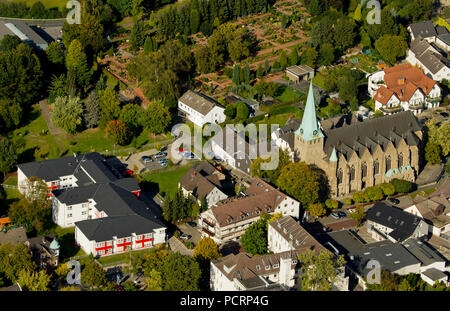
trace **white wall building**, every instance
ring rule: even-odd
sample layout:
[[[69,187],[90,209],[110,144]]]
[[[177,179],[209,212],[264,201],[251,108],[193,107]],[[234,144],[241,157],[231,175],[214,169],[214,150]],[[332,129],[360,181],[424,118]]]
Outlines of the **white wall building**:
[[[208,96],[204,94],[195,92],[188,90],[183,96],[179,98],[178,102],[178,106],[179,112],[189,120],[198,126],[203,127],[203,125],[208,123],[217,124],[221,123],[225,121],[226,117],[224,113],[225,108],[219,105],[215,100]]]

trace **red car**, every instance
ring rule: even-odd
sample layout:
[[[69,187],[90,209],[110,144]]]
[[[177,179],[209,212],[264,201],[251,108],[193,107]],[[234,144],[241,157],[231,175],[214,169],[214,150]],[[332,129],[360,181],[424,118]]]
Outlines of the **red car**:
[[[124,171],[123,170],[123,175],[126,176],[132,176],[133,175],[133,171],[129,169],[128,169]]]

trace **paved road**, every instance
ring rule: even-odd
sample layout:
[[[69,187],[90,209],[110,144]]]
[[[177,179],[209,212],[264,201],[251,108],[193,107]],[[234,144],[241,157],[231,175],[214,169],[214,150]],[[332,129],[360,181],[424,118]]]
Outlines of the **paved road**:
[[[193,243],[195,244],[199,243],[198,242],[202,237],[198,226],[196,227],[192,227],[186,223],[181,223],[183,224],[178,225],[178,228],[184,233],[188,234],[192,236],[188,241]],[[195,221],[196,223],[198,222],[196,221]]]
[[[195,251],[187,249],[185,245],[177,238],[173,236],[168,240],[170,248],[173,252],[180,252],[181,255],[186,255],[192,257],[194,252]]]

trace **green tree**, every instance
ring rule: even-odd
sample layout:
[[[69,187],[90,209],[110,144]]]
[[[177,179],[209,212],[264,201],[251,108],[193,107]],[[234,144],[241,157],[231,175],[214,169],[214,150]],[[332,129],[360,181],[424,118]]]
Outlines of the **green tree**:
[[[104,89],[98,92],[100,110],[101,114],[99,122],[100,127],[104,128],[109,121],[113,120],[118,118],[120,113],[120,102],[116,95],[115,91],[109,88]]]
[[[95,91],[90,92],[84,103],[85,104],[84,111],[84,123],[88,128],[92,128],[98,125],[100,118],[100,107],[99,98],[97,92],[98,91],[93,90]]]
[[[257,78],[259,78],[263,77],[264,73],[263,69],[261,65],[262,64],[259,64],[257,70],[256,74]]]
[[[318,58],[318,53],[316,49],[312,47],[308,48],[307,48],[302,52],[301,57],[301,63],[309,66],[313,68],[315,67],[317,56]]]
[[[299,60],[298,50],[297,48],[293,48],[291,51],[291,53],[289,55],[289,65],[293,66],[298,64]]]
[[[130,103],[122,107],[119,117],[119,120],[124,121],[127,126],[134,134],[138,134],[138,132],[140,128],[142,116],[143,112],[140,106],[135,104]]]
[[[227,105],[224,111],[224,115],[229,119],[232,120],[236,117],[236,105],[232,104]]]
[[[81,272],[81,280],[82,284],[91,288],[98,288],[106,285],[107,283],[106,274],[101,265],[92,259],[90,259],[84,266]]]
[[[190,29],[192,34],[196,33],[199,31],[200,23],[200,15],[197,9],[192,9],[190,13]]]
[[[239,120],[244,120],[248,118],[249,114],[249,110],[248,106],[244,103],[240,101],[239,100],[236,104],[236,118]]]
[[[354,219],[357,223],[358,228],[360,226],[366,218],[366,214],[364,210],[364,206],[362,205],[361,205],[354,208],[355,212],[351,213],[348,214],[350,218]]]
[[[63,129],[70,134],[74,134],[79,128],[82,123],[83,110],[83,106],[78,97],[68,96],[70,97],[57,97],[53,105],[52,104],[51,120],[53,124]]]
[[[0,275],[3,275],[4,279],[5,279],[11,283],[17,282],[21,271],[32,271],[37,267],[32,260],[31,255],[28,248],[23,244],[19,244],[13,245],[9,243],[4,243],[0,245]]]
[[[235,64],[233,68],[232,82],[236,85],[239,85],[241,81],[240,80],[240,66],[236,64]]]
[[[49,92],[49,96],[48,101],[51,105],[54,102],[57,97],[66,97],[69,95],[68,92],[67,79],[65,74],[58,75],[60,76],[53,75],[50,83]]]
[[[130,140],[130,130],[127,125],[126,123],[121,120],[110,120],[105,129],[105,132],[113,138],[115,144],[124,145],[128,144]]]
[[[4,99],[0,99],[0,131],[6,132],[11,129],[16,128],[20,123],[23,115],[23,111],[19,103],[15,100]]]
[[[361,5],[359,3],[355,11],[354,12],[353,16],[354,20],[358,21],[359,23],[362,19]]]
[[[266,57],[266,59],[264,63],[264,69],[266,74],[268,74],[271,68],[270,67],[269,61]]]
[[[374,187],[367,187],[365,190],[365,192],[370,201],[378,201],[383,199],[384,197],[383,191],[377,186],[372,186]]]
[[[9,217],[13,223],[23,225],[27,232],[32,232],[33,230],[40,232],[47,228],[51,225],[51,215],[52,211],[51,206],[51,202],[48,198],[48,193],[47,186],[43,180],[34,176],[33,176],[24,181],[20,186],[24,195],[20,200],[11,204],[9,211]]]
[[[311,215],[317,217],[321,217],[325,215],[326,214],[326,210],[324,207],[323,203],[313,203],[308,206],[308,209]]]
[[[52,41],[48,46],[46,50],[47,57],[51,63],[55,64],[64,65],[65,61],[65,54],[64,50],[59,42],[55,41]]]
[[[384,35],[378,39],[375,43],[375,47],[380,54],[382,58],[390,64],[394,64],[397,60],[397,59],[405,56],[408,47],[407,43],[403,37],[399,36],[388,35]]]
[[[160,272],[154,269],[152,269],[150,273],[148,278],[145,280],[146,286],[145,291],[162,291],[163,283],[162,276]]]
[[[444,157],[448,155],[450,151],[450,121],[441,122],[440,126],[437,126],[437,122],[433,117],[426,122],[426,126],[428,138],[428,141],[437,144],[441,146],[442,154]]]
[[[279,58],[280,65],[282,69],[285,69],[287,67],[288,63],[287,54],[286,56],[286,51],[284,50],[283,49]]]
[[[170,253],[162,265],[160,270],[163,278],[163,291],[195,291],[199,290],[199,280],[201,275],[201,271],[198,262],[188,256],[184,256],[178,252],[174,253]]]
[[[405,180],[394,178],[394,179],[389,182],[394,186],[396,192],[399,193],[408,193],[414,190],[414,185],[413,183],[406,180]]]
[[[394,185],[391,183],[383,183],[379,185],[380,189],[383,191],[384,195],[388,196],[392,195],[396,193]]]
[[[310,250],[307,252],[302,253],[297,257],[304,273],[300,276],[301,278],[302,290],[311,291],[331,291],[333,282],[335,282],[339,273],[340,273],[346,263],[343,255],[336,257],[329,251],[323,251],[317,254]]]
[[[5,174],[13,170],[17,164],[18,157],[17,150],[17,146],[10,141],[7,137],[1,137],[0,135],[0,172],[4,174]]]
[[[327,199],[325,202],[325,204],[327,208],[332,210],[334,209],[338,209],[339,207],[339,202],[337,200],[331,199]]]
[[[152,39],[152,38],[147,36],[144,43],[144,54],[147,54],[151,52],[152,50],[153,52]]]
[[[22,41],[15,35],[6,34],[0,42],[0,52],[7,52],[16,48]]]
[[[164,132],[167,128],[171,121],[171,116],[168,108],[164,106],[164,104],[160,101],[153,101],[144,112],[143,117],[142,125],[152,133],[158,134]]]
[[[87,58],[82,45],[79,40],[75,39],[70,44],[67,52],[66,61],[67,74],[69,83],[69,93],[73,93],[80,88],[84,89],[88,86],[92,75],[91,71],[88,66]]]
[[[268,214],[263,214],[258,221],[249,226],[245,231],[245,232],[240,238],[241,243],[245,251],[251,254],[263,254],[267,253],[267,221],[272,217]]]
[[[317,173],[310,168],[311,167],[304,162],[295,162],[287,165],[283,168],[277,181],[277,186],[295,199],[300,201],[304,206],[308,206],[310,204],[316,203],[319,198],[319,192],[320,190],[318,177]]]
[[[35,272],[27,270],[23,270],[19,272],[18,282],[23,290],[28,291],[49,291],[48,286],[50,282],[51,278],[44,270],[40,270],[39,272]]]
[[[131,51],[135,51],[139,50],[140,47],[144,45],[146,38],[145,40],[144,27],[144,23],[140,20],[136,20],[133,25],[130,36],[130,49]]]
[[[326,66],[331,65],[335,58],[334,52],[335,52],[333,45],[329,43],[325,43],[320,45],[318,61],[319,66],[320,65],[324,65]]]
[[[360,192],[355,192],[353,195],[353,201],[356,203],[361,203],[368,202],[371,200],[368,197],[367,193],[364,191],[358,191]]]
[[[439,164],[441,161],[441,157],[442,153],[440,145],[431,141],[428,141],[425,148],[425,159],[428,163],[435,164]]]
[[[396,291],[398,290],[399,282],[399,277],[395,274],[389,272],[389,271],[382,269],[381,272],[380,282],[379,284],[373,283],[375,284],[367,284],[366,292],[367,291]]]
[[[209,261],[214,260],[220,258],[220,254],[218,250],[218,245],[212,239],[208,237],[205,237],[201,239],[200,240],[194,249],[194,258],[200,261]]]

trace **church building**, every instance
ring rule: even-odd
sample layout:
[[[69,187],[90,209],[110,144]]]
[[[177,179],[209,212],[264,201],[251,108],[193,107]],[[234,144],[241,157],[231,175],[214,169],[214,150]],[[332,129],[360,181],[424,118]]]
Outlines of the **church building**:
[[[294,132],[294,161],[303,161],[311,165],[315,165],[326,173],[330,186],[331,196],[340,197],[353,192],[362,190],[367,187],[381,184],[395,178],[403,179],[414,182],[419,172],[419,152],[423,136],[420,123],[411,111],[405,111],[392,115],[359,121],[345,122],[335,125],[330,120],[318,121],[316,114],[316,107],[313,89],[311,84],[303,117],[298,128]]]

